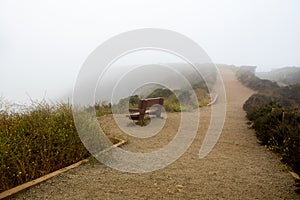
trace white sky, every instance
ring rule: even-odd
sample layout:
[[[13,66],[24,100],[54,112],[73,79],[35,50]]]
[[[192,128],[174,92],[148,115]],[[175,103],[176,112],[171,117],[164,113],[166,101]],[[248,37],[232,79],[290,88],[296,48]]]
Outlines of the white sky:
[[[55,100],[72,88],[81,65],[90,53],[100,44],[114,35],[137,28],[159,28],[168,29],[182,33],[198,43],[208,54],[214,63],[242,65],[257,65],[260,72],[283,66],[300,66],[300,1],[294,0],[245,0],[241,1],[209,0],[205,1],[193,0],[178,1],[174,0],[157,0],[145,1],[137,0],[83,1],[63,1],[53,0],[49,1],[33,0],[22,1],[12,0],[0,0],[0,95],[9,100],[20,102],[28,100],[29,96],[34,99],[42,99],[46,92],[46,97]]]

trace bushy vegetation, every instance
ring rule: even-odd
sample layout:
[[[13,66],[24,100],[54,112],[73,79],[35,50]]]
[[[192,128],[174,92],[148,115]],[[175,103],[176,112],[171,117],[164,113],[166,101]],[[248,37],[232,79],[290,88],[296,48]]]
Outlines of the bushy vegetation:
[[[111,103],[103,102],[99,102],[95,104],[94,108],[91,107],[91,109],[94,109],[96,113],[96,116],[103,116],[109,114],[113,113],[112,112],[111,107],[112,106]]]
[[[260,110],[261,116],[255,119],[253,127],[256,131],[258,139],[262,142],[263,145],[267,145],[269,149],[278,153],[282,156],[282,162],[286,163],[291,166],[294,171],[300,174],[300,115],[300,111],[289,111],[282,108],[274,109],[273,107],[273,111],[264,107]]]
[[[266,92],[271,90],[271,91],[275,89],[280,87],[276,83],[269,80],[264,80],[259,78],[255,76],[254,71],[250,70],[249,71],[247,67],[241,67],[236,73],[238,80],[246,86],[254,90],[259,91],[266,91]]]
[[[247,118],[250,120],[254,120],[259,117],[263,115],[264,113],[265,112],[261,113],[261,111],[265,111],[263,110],[266,109],[268,110],[270,108],[267,106],[272,104],[272,102],[273,102],[271,97],[262,93],[258,93],[253,95],[244,103],[243,108],[246,112],[247,114]]]
[[[151,94],[146,97],[148,98],[163,97],[164,99],[164,107],[167,112],[180,112],[181,110],[180,104],[178,99],[175,94],[170,90],[166,88],[161,88],[154,90]]]
[[[276,69],[269,72],[261,72],[257,74],[258,76],[259,77],[265,79],[276,81],[287,84],[295,84],[300,82],[300,68],[298,67],[283,67],[285,68]]]
[[[120,99],[118,103],[111,106],[110,104],[102,104],[102,107],[99,107],[98,111],[99,110],[103,109],[103,107],[109,108],[110,109],[110,113],[112,113],[112,110],[115,113],[126,113],[128,112],[128,108],[134,108],[138,107],[139,101],[140,101],[140,97],[138,95],[134,95],[129,97],[128,97],[121,99]],[[109,110],[106,111],[109,112]]]
[[[282,158],[282,162],[288,164],[296,172],[300,175],[300,113],[299,109],[300,107],[300,84],[291,85],[286,87],[279,88],[277,84],[270,81],[258,79],[253,73],[245,71],[239,71],[237,75],[242,83],[258,91],[258,93],[251,96],[245,103],[243,107],[247,114],[247,118],[253,122],[253,128],[255,129],[257,137],[263,145],[265,145],[271,150],[280,154]]]
[[[164,98],[164,109],[168,112],[178,112],[191,110],[200,107],[206,106],[210,101],[210,97],[206,85],[202,83],[198,83],[193,85],[193,90],[184,90],[186,89],[172,91],[167,88],[158,88],[153,91],[148,95],[144,98],[151,98],[160,97]],[[113,105],[105,103],[100,103],[95,107],[97,115],[105,114],[109,114],[113,112],[116,113],[127,113],[129,108],[137,108],[141,97],[134,95],[129,97],[121,99],[118,103]],[[193,91],[198,99],[192,99],[192,93]],[[181,101],[182,105],[179,105]]]
[[[76,130],[73,119],[71,105],[63,103],[54,106],[44,103],[38,103],[20,112],[10,112],[6,110],[0,111],[0,192],[34,179],[79,161],[90,155],[81,142]]]
[[[114,113],[128,113],[128,108],[137,108],[140,98],[147,98],[164,97],[164,109],[168,112],[176,112],[187,111],[198,107],[202,107],[207,105],[211,101],[208,88],[212,89],[216,80],[217,76],[217,72],[215,66],[211,64],[196,64],[195,66],[198,70],[192,70],[190,65],[187,66],[180,63],[178,64],[172,64],[172,67],[180,72],[181,75],[184,76],[189,83],[192,87],[192,89],[186,89],[186,84],[179,83],[177,79],[170,79],[168,82],[175,87],[180,89],[175,90],[171,90],[160,85],[153,84],[154,87],[149,87],[149,86],[145,89],[138,92],[139,96],[137,95],[121,99],[119,102],[111,106]],[[191,99],[193,91],[198,99]],[[183,103],[181,106],[179,102]],[[201,75],[197,72],[201,72]]]
[[[173,92],[170,90],[166,88],[161,88],[154,90],[151,94],[146,97],[148,98],[159,97],[163,97],[164,99],[164,107],[166,111],[171,112],[178,112],[191,110],[206,105],[210,100],[208,93],[208,91],[205,85],[202,85],[198,84],[200,85],[195,85],[193,91],[185,90],[176,90]],[[192,98],[192,92],[195,92],[196,96],[198,100]],[[183,105],[180,105],[180,101],[181,103]]]

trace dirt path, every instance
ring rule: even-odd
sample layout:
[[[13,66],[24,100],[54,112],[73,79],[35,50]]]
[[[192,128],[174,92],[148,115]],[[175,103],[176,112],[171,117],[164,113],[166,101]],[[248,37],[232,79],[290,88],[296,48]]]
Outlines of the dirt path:
[[[203,159],[199,159],[199,150],[209,121],[210,111],[208,107],[201,110],[201,119],[199,131],[191,146],[182,157],[164,169],[149,173],[139,174],[131,174],[118,171],[98,163],[84,165],[54,178],[15,196],[16,199],[273,199],[300,199],[300,195],[295,194],[293,186],[294,182],[290,175],[285,171],[277,156],[268,151],[257,143],[254,131],[248,128],[246,124],[245,113],[242,109],[243,102],[254,92],[244,87],[237,81],[232,71],[227,69],[222,71],[227,93],[227,116],[224,128],[219,141],[209,155]],[[161,147],[168,143],[173,136],[177,129],[176,122],[180,120],[180,115],[168,113],[168,119],[162,133],[148,139],[137,139],[131,136],[128,144],[121,148],[132,151],[148,152]],[[102,119],[105,128],[112,134],[121,134],[120,130],[112,123],[112,117],[106,117]]]

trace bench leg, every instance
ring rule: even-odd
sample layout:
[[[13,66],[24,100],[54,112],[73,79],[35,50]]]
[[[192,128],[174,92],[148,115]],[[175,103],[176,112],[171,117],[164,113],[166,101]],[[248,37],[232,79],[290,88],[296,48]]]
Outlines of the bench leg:
[[[138,125],[142,125],[144,118],[145,115],[144,114],[140,114],[138,121],[137,125],[138,123]]]
[[[162,118],[161,117],[161,115],[162,111],[160,109],[156,111],[156,117]]]

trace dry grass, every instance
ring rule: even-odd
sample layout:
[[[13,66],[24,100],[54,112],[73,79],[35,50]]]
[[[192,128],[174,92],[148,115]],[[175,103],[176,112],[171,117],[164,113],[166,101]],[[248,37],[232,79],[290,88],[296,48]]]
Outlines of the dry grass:
[[[54,106],[44,103],[37,103],[32,106],[24,110],[20,113],[11,113],[7,111],[0,111],[0,192],[34,179],[56,170],[67,166],[89,156],[89,154],[81,142],[77,134],[73,119],[72,110],[69,104],[62,103]]]

